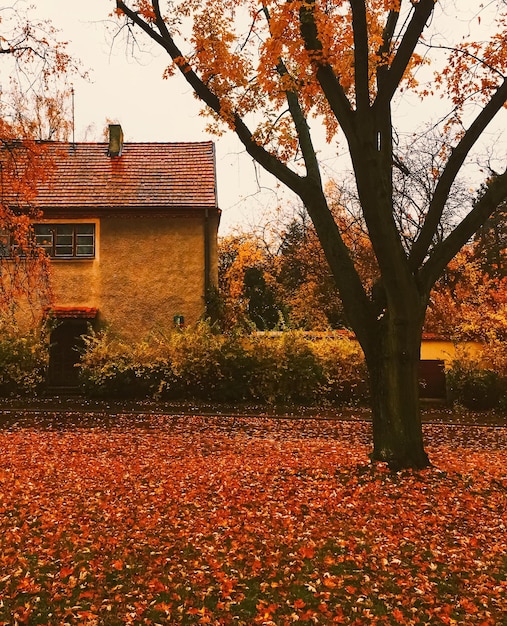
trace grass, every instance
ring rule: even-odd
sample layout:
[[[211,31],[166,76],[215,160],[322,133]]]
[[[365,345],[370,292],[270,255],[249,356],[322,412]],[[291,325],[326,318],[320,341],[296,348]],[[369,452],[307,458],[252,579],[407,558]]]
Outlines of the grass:
[[[144,414],[126,415],[42,413],[13,411],[0,429],[0,534],[0,624],[81,624],[85,625],[154,624],[462,624],[503,625],[507,611],[506,477],[505,460],[507,427],[497,426],[425,424],[426,445],[434,466],[426,471],[395,473],[368,463],[371,429],[367,422],[317,419],[228,418]]]

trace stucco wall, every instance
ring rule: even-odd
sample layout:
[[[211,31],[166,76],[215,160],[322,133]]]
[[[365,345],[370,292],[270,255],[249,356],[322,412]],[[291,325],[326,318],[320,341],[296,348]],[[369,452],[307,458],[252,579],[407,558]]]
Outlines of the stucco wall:
[[[421,360],[442,360],[446,362],[452,361],[456,355],[456,344],[450,341],[434,339],[423,339],[421,347]],[[467,341],[459,342],[459,349],[462,353],[463,349],[471,356],[477,355],[482,349],[480,342]]]
[[[152,330],[172,327],[174,315],[183,315],[187,324],[194,324],[204,312],[204,218],[199,216],[181,217],[170,216],[158,217],[106,217],[96,221],[96,256],[94,260],[52,261],[52,278],[55,306],[96,307],[99,311],[99,320],[126,337],[141,338]],[[217,277],[217,257],[216,240],[217,220],[213,217],[211,234],[212,277]]]

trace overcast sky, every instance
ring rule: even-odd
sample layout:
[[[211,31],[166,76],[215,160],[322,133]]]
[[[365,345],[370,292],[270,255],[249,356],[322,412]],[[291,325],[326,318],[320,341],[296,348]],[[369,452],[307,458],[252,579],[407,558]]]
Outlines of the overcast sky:
[[[68,52],[81,60],[83,69],[90,71],[90,79],[86,81],[76,77],[73,81],[75,92],[75,137],[77,141],[101,141],[107,120],[121,123],[126,141],[193,141],[212,140],[216,143],[219,204],[223,212],[221,230],[222,234],[239,224],[249,225],[262,222],[263,216],[279,202],[287,204],[292,200],[277,186],[273,180],[252,163],[237,139],[229,132],[221,139],[206,133],[206,122],[199,114],[200,105],[180,75],[170,80],[162,80],[162,72],[168,64],[168,56],[156,47],[136,55],[136,61],[128,53],[125,41],[113,39],[112,19],[107,16],[115,6],[114,0],[37,0],[32,14],[40,18],[51,20],[54,26],[61,30],[61,38],[69,41]],[[339,157],[333,153],[325,165],[330,173],[341,168]],[[477,5],[476,0],[459,0],[460,8],[468,6],[475,12]],[[449,28],[454,31],[457,27],[457,22],[451,18]],[[407,109],[407,118],[412,122],[412,112]],[[147,39],[140,34],[139,41],[146,43]]]

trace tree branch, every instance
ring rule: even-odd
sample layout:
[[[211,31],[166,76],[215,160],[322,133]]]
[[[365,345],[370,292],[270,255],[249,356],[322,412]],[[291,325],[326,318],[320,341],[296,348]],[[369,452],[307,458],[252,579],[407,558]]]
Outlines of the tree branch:
[[[353,131],[353,109],[332,67],[322,58],[323,46],[319,38],[314,14],[315,6],[315,0],[309,0],[301,5],[299,14],[300,18],[300,31],[307,51],[316,67],[316,77],[333,112],[338,122],[347,136],[350,136]]]
[[[305,164],[307,175],[312,178],[317,182],[321,182],[320,168],[311,136],[307,120],[301,107],[298,94],[294,88],[285,92],[290,114],[293,120],[299,140],[301,150]],[[276,67],[278,74],[282,78],[290,75],[286,65],[281,57]],[[263,10],[265,16],[268,23],[268,27],[270,27],[270,16],[268,8],[264,5]]]
[[[197,96],[221,118],[223,110],[221,99],[213,92],[209,88],[194,71],[176,44],[165,23],[160,10],[159,0],[153,0],[152,5],[155,12],[156,24],[159,32],[153,29],[139,14],[128,7],[123,0],[117,0],[116,5],[134,24],[140,28],[152,39],[167,51],[185,79],[193,89]],[[244,121],[236,113],[227,121],[245,147],[246,151],[268,171],[289,187],[293,191],[299,196],[304,179],[289,168],[281,161],[257,143]]]
[[[420,233],[412,248],[409,261],[414,270],[422,263],[431,245],[433,237],[442,216],[449,194],[450,189],[455,180],[457,175],[472,147],[480,137],[489,123],[507,101],[507,78],[499,87],[488,103],[480,112],[457,145],[453,150],[441,175],[428,210],[427,215]]]
[[[507,168],[503,173],[495,176],[488,184],[483,194],[476,201],[473,208],[468,214],[443,241],[434,247],[419,273],[420,285],[428,292],[451,260],[480,227],[507,199]]]
[[[385,104],[391,100],[401,81],[411,59],[416,46],[429,18],[434,10],[435,0],[421,0],[414,4],[414,13],[400,44],[394,58],[388,71],[382,74],[383,79],[376,97],[374,105],[382,108]]]
[[[382,34],[382,43],[377,52],[378,56],[381,57],[388,55],[391,49],[392,41],[394,35],[395,29],[399,19],[399,10],[391,10],[388,15],[387,21]]]
[[[366,9],[364,0],[350,0],[352,12],[352,22],[354,41],[354,65],[356,104],[358,111],[369,109],[370,104],[369,97],[369,55],[368,34]]]

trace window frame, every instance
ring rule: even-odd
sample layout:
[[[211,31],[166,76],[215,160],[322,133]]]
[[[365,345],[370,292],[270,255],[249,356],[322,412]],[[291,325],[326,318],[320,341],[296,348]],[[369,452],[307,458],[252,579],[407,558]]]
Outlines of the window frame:
[[[37,247],[44,249],[51,260],[92,260],[96,258],[97,235],[96,223],[87,221],[85,222],[71,222],[38,222],[33,224],[34,235]],[[90,253],[79,253],[79,247],[92,248]],[[46,235],[48,239],[46,244],[40,239]],[[90,232],[77,232],[85,227]],[[47,232],[41,234],[37,229],[46,229]],[[61,232],[66,230],[71,232]],[[62,253],[62,250],[68,251]]]

